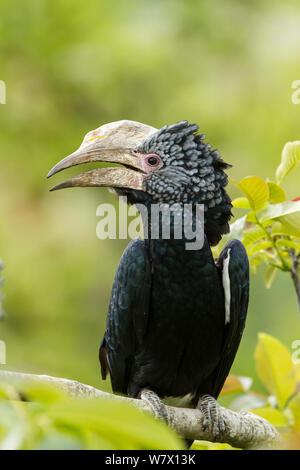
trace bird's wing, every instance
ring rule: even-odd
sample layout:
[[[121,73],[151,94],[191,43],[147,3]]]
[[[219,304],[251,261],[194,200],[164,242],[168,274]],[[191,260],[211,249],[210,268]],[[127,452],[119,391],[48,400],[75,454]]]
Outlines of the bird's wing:
[[[225,317],[224,321],[225,337],[220,360],[214,375],[214,396],[217,397],[221,390],[232,365],[241,339],[245,324],[248,306],[249,296],[249,264],[246,251],[242,243],[238,240],[234,239],[227,244],[221,253],[216,264],[221,274],[224,291],[225,307]]]
[[[151,266],[147,249],[146,244],[143,240],[138,239],[131,242],[127,247],[123,254],[118,267],[112,289],[111,295],[106,329],[104,337],[100,346],[100,358],[102,377],[104,380],[108,371],[111,376],[112,387],[114,391],[122,393],[127,393],[128,377],[132,361],[138,344],[142,342],[147,327],[151,287]]]

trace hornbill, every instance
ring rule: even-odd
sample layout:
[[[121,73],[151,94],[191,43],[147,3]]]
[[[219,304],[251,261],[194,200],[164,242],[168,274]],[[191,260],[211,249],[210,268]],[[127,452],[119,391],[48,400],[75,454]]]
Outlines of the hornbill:
[[[72,166],[88,162],[111,162],[122,165],[95,169],[81,174],[55,186],[52,190],[78,186],[106,186],[114,188],[118,196],[125,196],[130,204],[143,204],[150,211],[152,204],[204,206],[204,241],[201,249],[186,249],[186,240],[184,234],[181,239],[171,235],[169,239],[164,238],[160,230],[157,238],[151,238],[151,217],[148,217],[147,235],[144,240],[138,239],[130,242],[123,254],[116,272],[111,294],[106,329],[100,348],[100,361],[103,380],[110,374],[113,391],[147,400],[158,416],[166,417],[165,402],[184,406],[199,407],[204,413],[206,427],[210,427],[216,438],[225,430],[216,400],[228,375],[239,345],[245,324],[249,294],[249,264],[244,246],[237,239],[228,242],[218,259],[214,260],[210,246],[216,245],[224,234],[229,232],[229,220],[231,216],[231,201],[225,190],[228,180],[224,170],[231,167],[222,160],[218,151],[205,142],[205,136],[197,133],[199,126],[183,121],[159,129],[132,121],[119,121],[102,126],[87,134],[80,148],[53,167],[48,176]],[[192,225],[196,216],[193,210]],[[164,223],[160,217],[158,224]]]

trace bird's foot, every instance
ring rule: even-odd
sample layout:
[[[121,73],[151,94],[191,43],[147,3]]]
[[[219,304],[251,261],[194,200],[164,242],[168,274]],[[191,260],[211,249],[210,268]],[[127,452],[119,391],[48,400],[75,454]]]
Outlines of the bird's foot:
[[[145,389],[140,390],[142,391],[139,394],[139,398],[146,402],[150,409],[152,413],[155,417],[160,419],[168,423],[169,418],[168,413],[166,406],[159,397],[156,393],[149,389]]]
[[[223,418],[220,405],[217,402],[212,396],[208,395],[201,395],[198,401],[197,408],[202,412],[204,417],[203,424],[203,430],[210,430],[213,436],[214,441],[218,441],[224,433],[226,429],[225,422]]]

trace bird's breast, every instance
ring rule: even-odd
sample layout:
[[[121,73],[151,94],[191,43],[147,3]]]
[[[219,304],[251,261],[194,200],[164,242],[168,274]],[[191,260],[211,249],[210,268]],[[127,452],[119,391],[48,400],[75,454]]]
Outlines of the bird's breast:
[[[188,318],[192,318],[200,324],[201,318],[205,319],[209,314],[213,317],[224,316],[224,296],[221,278],[215,265],[210,248],[207,243],[202,250],[186,250],[184,244],[179,241],[159,241],[162,242],[153,246],[151,254],[152,272],[152,311],[154,316],[161,316],[162,312],[167,317],[174,316],[174,317],[188,322]]]
[[[194,392],[201,383],[212,373],[220,359],[224,330],[224,296],[221,279],[216,267],[208,244],[201,250],[192,252],[185,249],[177,240],[171,241],[158,240],[160,243],[152,243],[151,250],[151,259],[153,271],[152,278],[151,305],[146,336],[137,357],[137,361],[147,376],[151,376],[152,382],[158,384],[157,391],[162,396],[183,396]]]

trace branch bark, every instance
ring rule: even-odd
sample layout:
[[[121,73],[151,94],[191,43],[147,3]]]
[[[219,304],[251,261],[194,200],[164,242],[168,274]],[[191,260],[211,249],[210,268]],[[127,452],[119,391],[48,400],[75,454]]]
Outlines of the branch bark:
[[[247,411],[236,412],[220,406],[226,426],[226,430],[222,437],[218,438],[218,442],[225,442],[235,447],[245,449],[267,449],[277,447],[281,444],[281,437],[274,427],[268,422],[262,418]],[[114,395],[76,381],[67,379],[48,376],[6,371],[0,371],[0,382],[8,382],[17,385],[25,381],[29,382],[52,385],[73,397],[80,398],[95,398],[126,401],[142,410],[151,411],[150,407],[146,402],[136,399]],[[214,441],[214,437],[210,429],[203,429],[203,415],[200,410],[167,406],[168,418],[168,424],[186,439]]]

